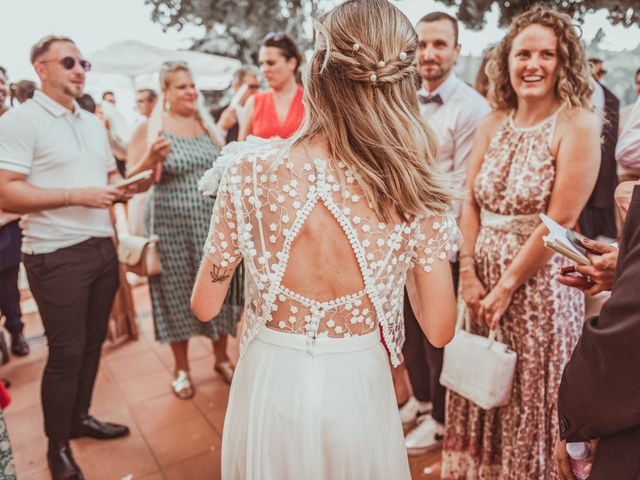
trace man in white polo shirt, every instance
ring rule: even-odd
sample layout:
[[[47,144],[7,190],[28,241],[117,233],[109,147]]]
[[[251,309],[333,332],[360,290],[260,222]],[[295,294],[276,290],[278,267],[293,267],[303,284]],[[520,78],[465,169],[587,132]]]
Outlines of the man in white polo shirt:
[[[466,179],[468,158],[476,128],[481,119],[491,110],[482,96],[456,76],[453,69],[460,52],[457,21],[447,13],[435,12],[424,16],[416,26],[419,41],[417,50],[418,70],[422,80],[422,87],[418,92],[421,112],[439,138],[440,148],[437,165],[441,170],[454,175],[458,187],[462,190]],[[409,302],[405,298],[405,318],[406,340],[403,351],[414,395],[400,410],[401,418],[405,424],[421,415],[419,425],[407,435],[405,443],[409,454],[420,454],[429,449],[440,445],[444,432],[445,410],[445,390],[439,381],[442,368],[443,350],[432,346],[424,336],[411,309]],[[452,270],[456,289],[458,276],[458,262],[452,262]],[[455,211],[459,219],[459,206]]]
[[[128,434],[128,427],[98,421],[88,414],[102,346],[107,330],[108,317],[118,284],[118,263],[111,237],[113,233],[108,208],[116,201],[127,201],[129,193],[108,183],[118,180],[105,129],[99,119],[79,108],[74,99],[82,95],[86,72],[90,66],[70,39],[63,37],[46,37],[32,48],[31,61],[41,81],[42,89],[23,105],[0,118],[0,209],[24,214],[22,224],[24,237],[22,251],[28,279],[44,325],[49,347],[49,354],[42,382],[42,397],[46,434],[49,439],[48,462],[54,480],[83,479],[69,448],[69,439],[84,436],[102,439],[116,438]]]

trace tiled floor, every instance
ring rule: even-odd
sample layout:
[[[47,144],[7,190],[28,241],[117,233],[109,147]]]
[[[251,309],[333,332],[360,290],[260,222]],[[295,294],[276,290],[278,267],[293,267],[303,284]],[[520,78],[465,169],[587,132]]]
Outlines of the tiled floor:
[[[131,430],[130,437],[107,442],[81,438],[72,442],[73,451],[88,480],[208,480],[220,478],[220,447],[223,422],[228,396],[228,387],[212,369],[213,361],[210,343],[202,337],[192,340],[190,350],[192,376],[197,388],[195,399],[179,401],[169,392],[172,364],[170,348],[154,341],[147,291],[144,286],[134,289],[134,297],[139,315],[140,339],[119,346],[105,345],[101,366],[96,383],[92,412],[97,418],[127,424]],[[32,346],[32,353],[26,358],[14,358],[0,370],[1,376],[11,380],[12,403],[5,412],[19,480],[49,480],[46,462],[46,441],[42,429],[42,415],[40,407],[40,378],[46,355],[46,344],[40,343]],[[411,458],[413,479],[439,479],[439,451],[424,456]],[[37,312],[25,314],[26,334],[31,337],[43,333]],[[233,360],[237,358],[237,340],[232,340],[229,345]],[[29,300],[22,303],[26,311],[33,310]]]

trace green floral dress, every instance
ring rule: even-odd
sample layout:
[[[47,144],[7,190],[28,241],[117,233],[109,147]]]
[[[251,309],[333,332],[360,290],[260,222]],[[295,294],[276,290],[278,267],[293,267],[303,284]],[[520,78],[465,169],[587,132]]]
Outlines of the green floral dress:
[[[163,343],[183,341],[199,334],[216,340],[222,335],[229,334],[234,335],[241,311],[241,306],[226,303],[217,317],[210,322],[204,323],[197,320],[191,311],[190,298],[194,282],[203,254],[202,249],[208,233],[214,203],[214,199],[202,195],[198,188],[198,182],[220,151],[206,134],[194,137],[183,137],[164,132],[171,145],[171,152],[164,161],[161,180],[155,187],[150,201],[154,201],[154,232],[159,238],[158,247],[163,271],[160,275],[149,278],[156,339]],[[150,230],[150,203],[145,210],[145,222],[147,234]]]

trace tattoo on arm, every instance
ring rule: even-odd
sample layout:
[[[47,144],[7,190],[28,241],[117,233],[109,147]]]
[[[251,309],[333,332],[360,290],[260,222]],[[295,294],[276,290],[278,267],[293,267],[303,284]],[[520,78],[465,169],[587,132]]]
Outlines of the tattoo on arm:
[[[231,269],[226,269],[216,265],[212,265],[212,269],[210,275],[212,283],[221,283],[227,280],[231,275]]]

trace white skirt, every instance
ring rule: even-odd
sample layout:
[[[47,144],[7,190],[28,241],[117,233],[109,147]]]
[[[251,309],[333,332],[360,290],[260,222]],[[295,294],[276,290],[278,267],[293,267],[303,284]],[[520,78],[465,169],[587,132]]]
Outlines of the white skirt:
[[[341,339],[320,337],[313,346],[308,346],[306,337],[265,328],[251,344],[237,366],[232,383],[222,439],[222,480],[411,480],[411,475],[387,356],[378,330],[368,335]]]

